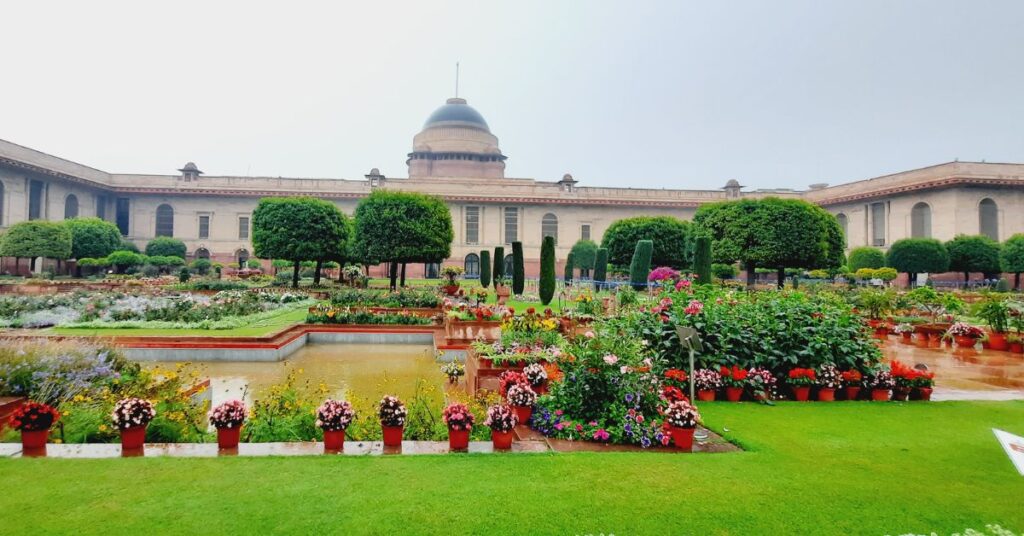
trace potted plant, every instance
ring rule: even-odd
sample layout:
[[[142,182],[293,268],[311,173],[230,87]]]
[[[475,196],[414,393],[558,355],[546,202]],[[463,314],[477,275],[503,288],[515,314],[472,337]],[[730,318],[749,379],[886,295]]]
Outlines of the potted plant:
[[[524,367],[523,374],[529,383],[530,387],[539,395],[547,394],[547,384],[548,376],[546,371],[540,363],[532,363]]]
[[[897,401],[906,401],[912,388],[913,380],[916,375],[917,371],[909,367],[897,360],[893,360],[890,364],[890,372],[893,382],[893,387],[892,400]]]
[[[50,427],[60,419],[60,414],[49,405],[30,401],[15,409],[9,418],[9,426],[21,433],[22,446],[24,450],[38,450],[46,447]]]
[[[880,369],[870,376],[866,383],[867,387],[871,390],[872,401],[889,401],[890,391],[894,387],[894,382],[890,371],[884,369]]]
[[[484,424],[492,429],[492,441],[494,449],[499,450],[507,450],[511,448],[514,427],[518,424],[518,418],[514,409],[510,406],[506,404],[499,404],[488,407],[488,415]]]
[[[989,347],[994,350],[1003,351],[1008,349],[1006,332],[1008,327],[1010,310],[1005,300],[999,296],[988,295],[974,306],[972,311],[973,315],[984,320],[990,328],[989,339]]]
[[[727,400],[731,402],[738,402],[742,396],[747,380],[748,374],[746,370],[734,365],[731,369],[724,366],[720,367],[720,374],[722,382],[725,386]]]
[[[694,388],[697,392],[699,401],[714,401],[718,390],[722,384],[722,378],[719,372],[712,369],[699,369],[694,372],[693,376]]]
[[[506,395],[507,400],[515,409],[519,422],[527,425],[532,415],[533,406],[537,399],[537,395],[530,386],[522,383],[515,383],[508,387]]]
[[[893,305],[893,292],[890,290],[878,290],[869,288],[865,288],[858,294],[857,299],[859,307],[867,311],[869,316],[869,325],[875,329],[876,336],[883,337],[887,336],[888,329],[888,325],[882,321],[882,316],[891,310]]]
[[[393,447],[401,445],[407,413],[407,408],[397,397],[390,395],[386,395],[381,400],[379,406],[379,416],[383,433],[383,440],[384,446],[389,446]]]
[[[346,430],[355,417],[355,412],[350,402],[327,399],[317,409],[315,425],[323,430],[324,446],[325,450],[332,451],[343,451],[345,438]]]
[[[228,449],[237,448],[240,440],[240,432],[248,413],[246,405],[240,400],[235,399],[224,402],[212,409],[208,416],[210,424],[217,429],[219,449]]]
[[[841,385],[842,377],[838,368],[829,362],[819,367],[817,372],[818,400],[830,402],[835,400],[835,392]]]
[[[468,450],[469,434],[475,421],[475,418],[466,405],[459,403],[454,403],[447,406],[443,411],[442,417],[449,430],[449,442],[450,450]]]
[[[498,304],[503,306],[511,295],[511,290],[508,285],[509,278],[503,275],[501,276],[495,276],[493,280]]]
[[[963,322],[956,322],[946,331],[946,336],[951,337],[955,340],[957,346],[965,349],[970,348],[974,348],[978,340],[985,335],[984,331],[979,328]]]
[[[788,376],[788,382],[793,392],[795,400],[800,401],[807,401],[809,398],[810,387],[816,383],[816,374],[813,369],[803,368],[794,368],[789,371]]]
[[[445,293],[450,296],[456,296],[460,288],[457,279],[465,271],[462,267],[454,265],[446,265],[441,269],[440,274],[447,280],[442,288]]]
[[[1010,352],[1019,354],[1024,353],[1024,340],[1021,336],[1016,334],[1012,334],[1007,337],[1007,341],[1008,347]]]
[[[914,326],[908,323],[900,323],[893,328],[894,333],[896,333],[902,336],[903,341],[910,341],[915,330]]]
[[[669,404],[664,413],[666,423],[670,428],[670,432],[677,449],[687,451],[691,451],[693,442],[694,430],[700,418],[697,408],[685,400],[676,400]]]
[[[156,414],[153,404],[147,400],[136,398],[127,398],[119,401],[115,404],[112,414],[113,425],[120,431],[122,450],[135,450],[143,448],[148,424],[152,421]]]
[[[854,369],[853,369],[842,372],[842,382],[845,387],[847,400],[856,400],[862,387],[863,376],[860,371]]]
[[[748,384],[752,392],[755,399],[759,401],[765,401],[777,398],[777,379],[771,371],[766,368],[760,367],[753,367],[748,372]]]
[[[912,391],[911,398],[915,400],[929,401],[933,391],[934,381],[934,373],[928,371],[918,370],[914,370],[915,373],[911,380]]]
[[[477,305],[485,302],[489,294],[486,288],[482,287],[476,287],[471,291],[471,295],[473,296],[475,300]]]
[[[459,378],[465,374],[465,367],[463,364],[453,360],[445,364],[441,367],[441,371],[446,375],[450,384],[454,384],[458,382]]]

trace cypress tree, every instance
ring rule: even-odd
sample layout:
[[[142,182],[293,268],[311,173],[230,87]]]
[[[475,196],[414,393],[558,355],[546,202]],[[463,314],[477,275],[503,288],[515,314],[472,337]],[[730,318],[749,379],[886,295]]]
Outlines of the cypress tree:
[[[697,276],[696,282],[699,284],[710,284],[712,281],[711,268],[712,261],[711,248],[711,239],[705,236],[698,236],[695,241],[694,260],[694,272]]]
[[[492,273],[496,290],[499,282],[498,281],[506,275],[504,272],[504,246],[497,246],[494,251],[493,268]]]
[[[630,267],[630,280],[633,287],[638,290],[645,288],[647,281],[647,277],[650,271],[650,267],[653,250],[653,240],[639,240],[635,248]]]
[[[604,285],[602,284],[606,281],[608,258],[608,248],[599,248],[595,256],[594,278],[595,286],[595,290],[600,290]]]
[[[555,246],[553,237],[549,236],[543,238],[541,251],[540,268],[539,294],[541,302],[545,306],[551,303],[555,290]]]
[[[525,284],[525,272],[522,242],[516,241],[512,243],[513,268],[512,281],[512,292],[516,295],[520,295],[523,293]]]
[[[571,283],[573,279],[574,265],[574,256],[571,251],[567,256],[566,262],[564,270],[564,280],[566,284]]]
[[[484,250],[480,252],[479,260],[480,264],[480,285],[485,288],[489,287],[491,280],[491,267],[490,250]]]

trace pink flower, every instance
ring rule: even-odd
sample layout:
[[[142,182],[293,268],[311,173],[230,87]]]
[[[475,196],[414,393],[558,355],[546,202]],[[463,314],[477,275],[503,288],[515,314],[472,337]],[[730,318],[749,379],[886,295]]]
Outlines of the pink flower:
[[[560,409],[555,411],[555,415],[561,416],[564,413],[563,410]]]
[[[559,422],[555,424],[555,428],[560,431],[565,427],[565,423],[563,422]]]
[[[623,365],[625,366],[620,367],[620,372],[621,374],[625,374],[631,371],[631,368],[628,366]]]
[[[594,332],[589,330],[584,333],[585,334],[583,335],[589,339],[593,339],[595,336]]]
[[[618,361],[619,358],[616,355],[612,354],[608,354],[603,357],[604,362],[609,365],[615,365]]]
[[[641,414],[637,414],[636,417],[636,421],[639,423],[643,423],[645,419],[643,415]]]
[[[610,434],[604,429],[599,429],[593,433],[593,439],[601,441],[606,441],[610,438]]]
[[[643,364],[648,367],[651,367],[652,365],[652,361],[650,358],[646,358],[643,360]]]
[[[676,283],[675,288],[678,291],[682,290],[691,286],[691,282],[687,279],[683,279]]]
[[[576,430],[579,432],[581,432],[583,431],[583,427],[581,424],[577,424],[576,426]]]
[[[692,315],[700,314],[703,309],[703,304],[698,300],[692,300],[684,310],[685,314]]]

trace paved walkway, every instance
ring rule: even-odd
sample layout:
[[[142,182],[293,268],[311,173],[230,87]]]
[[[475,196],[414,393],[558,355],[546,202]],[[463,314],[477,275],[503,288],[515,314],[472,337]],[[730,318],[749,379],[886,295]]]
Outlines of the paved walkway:
[[[932,396],[932,400],[1024,400],[1024,354],[979,349],[943,348],[928,348],[916,340],[907,342],[891,335],[885,342],[882,349],[887,361],[898,360],[910,366],[925,364],[935,375],[936,386]]]

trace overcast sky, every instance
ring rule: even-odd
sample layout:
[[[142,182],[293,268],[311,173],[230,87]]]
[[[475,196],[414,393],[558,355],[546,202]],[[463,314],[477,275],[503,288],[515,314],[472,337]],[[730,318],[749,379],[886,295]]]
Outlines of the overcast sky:
[[[928,1],[584,2],[529,1],[491,2],[273,2],[135,2],[9,2],[3,6],[0,138],[113,172],[170,173],[191,159],[209,174],[360,178],[373,166],[390,176],[404,176],[412,138],[431,111],[454,93],[454,62],[462,62],[460,94],[483,114],[508,157],[506,176],[554,180],[569,171],[584,185],[717,189],[732,177],[747,186],[804,188],[814,182],[840,183],[957,159],[1024,162],[1024,1]]]

